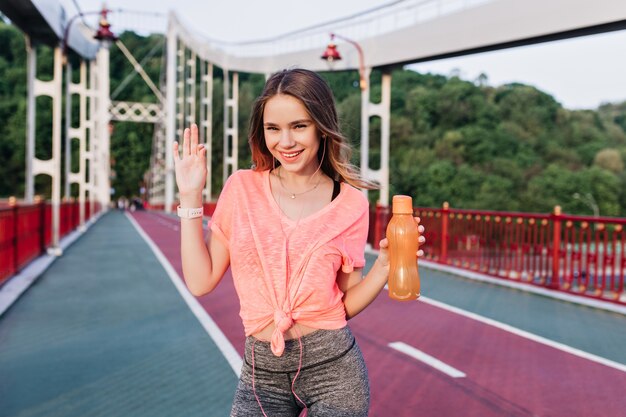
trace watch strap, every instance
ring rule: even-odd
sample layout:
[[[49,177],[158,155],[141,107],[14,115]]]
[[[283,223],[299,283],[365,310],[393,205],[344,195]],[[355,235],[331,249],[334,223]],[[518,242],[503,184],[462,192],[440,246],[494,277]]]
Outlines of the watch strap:
[[[177,215],[181,218],[191,219],[204,216],[203,215],[203,207],[195,208],[183,208],[179,205],[177,208]]]

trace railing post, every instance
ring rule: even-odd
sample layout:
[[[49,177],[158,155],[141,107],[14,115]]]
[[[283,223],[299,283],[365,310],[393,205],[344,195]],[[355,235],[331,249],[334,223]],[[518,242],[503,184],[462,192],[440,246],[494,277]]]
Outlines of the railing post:
[[[442,216],[441,221],[442,219],[441,226],[441,256],[440,261],[443,263],[447,263],[448,238],[448,231],[449,209],[449,205],[448,201],[443,203],[443,208],[441,216]]]
[[[45,200],[40,197],[42,196],[36,195],[34,198],[34,202],[39,206],[40,212],[40,225],[39,229],[40,237],[40,254],[45,252],[46,248],[45,230],[46,226],[46,205]]]
[[[373,245],[374,249],[379,250],[379,243],[384,233],[383,216],[383,206],[377,202],[375,209],[375,217],[374,234]]]
[[[554,207],[553,218],[553,228],[552,251],[552,277],[548,286],[554,289],[559,289],[560,257],[561,235],[561,215],[562,217],[561,207],[558,205]]]
[[[18,271],[18,264],[19,260],[18,249],[19,248],[18,241],[18,210],[17,201],[15,197],[11,196],[9,199],[9,204],[12,208],[13,214],[13,243],[12,241],[13,249],[13,267],[11,272],[9,276],[11,276],[11,273],[14,274]]]

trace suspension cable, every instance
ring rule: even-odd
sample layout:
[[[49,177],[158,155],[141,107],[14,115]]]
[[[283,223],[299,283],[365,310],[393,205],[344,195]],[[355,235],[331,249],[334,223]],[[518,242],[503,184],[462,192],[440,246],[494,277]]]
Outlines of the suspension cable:
[[[143,66],[139,63],[137,61],[119,38],[116,42],[116,44],[124,54],[131,63],[136,71],[138,72],[161,103],[165,100],[162,94],[147,74],[143,68]],[[121,90],[127,83],[119,86],[114,93],[112,98],[118,94]],[[153,50],[155,50],[158,45],[157,44]]]

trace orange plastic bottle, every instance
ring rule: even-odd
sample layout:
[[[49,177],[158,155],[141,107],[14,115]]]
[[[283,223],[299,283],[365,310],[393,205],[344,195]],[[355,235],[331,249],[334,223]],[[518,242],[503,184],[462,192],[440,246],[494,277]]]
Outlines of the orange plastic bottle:
[[[413,217],[412,197],[403,195],[395,195],[392,201],[392,217],[387,227],[386,234],[389,243],[390,273],[388,283],[389,294],[390,298],[401,301],[416,300],[420,295],[420,282],[417,261],[418,242],[419,234],[418,227]]]

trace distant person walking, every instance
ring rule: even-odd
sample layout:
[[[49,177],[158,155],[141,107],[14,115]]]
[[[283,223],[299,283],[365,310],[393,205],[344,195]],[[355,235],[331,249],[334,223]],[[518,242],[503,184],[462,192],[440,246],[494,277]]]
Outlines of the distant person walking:
[[[234,172],[223,187],[211,223],[211,238],[205,243],[202,226],[202,193],[206,177],[206,149],[198,141],[198,127],[194,125],[184,131],[181,157],[178,143],[174,144],[176,179],[180,193],[181,249],[184,277],[189,290],[197,296],[212,292],[230,265],[241,308],[240,312],[246,335],[244,363],[232,407],[231,416],[319,416],[346,417],[367,416],[369,408],[369,382],[363,356],[346,322],[371,304],[388,280],[389,266],[386,239],[381,240],[379,255],[367,276],[363,277],[364,253],[368,231],[369,203],[359,188],[373,188],[349,162],[351,149],[340,132],[333,95],[325,81],[314,72],[301,69],[280,71],[269,78],[262,94],[255,102],[250,122],[249,143],[252,151],[253,169]]]
[[[126,197],[123,196],[119,198],[117,202],[117,206],[120,211],[125,211],[127,207],[127,201]]]

